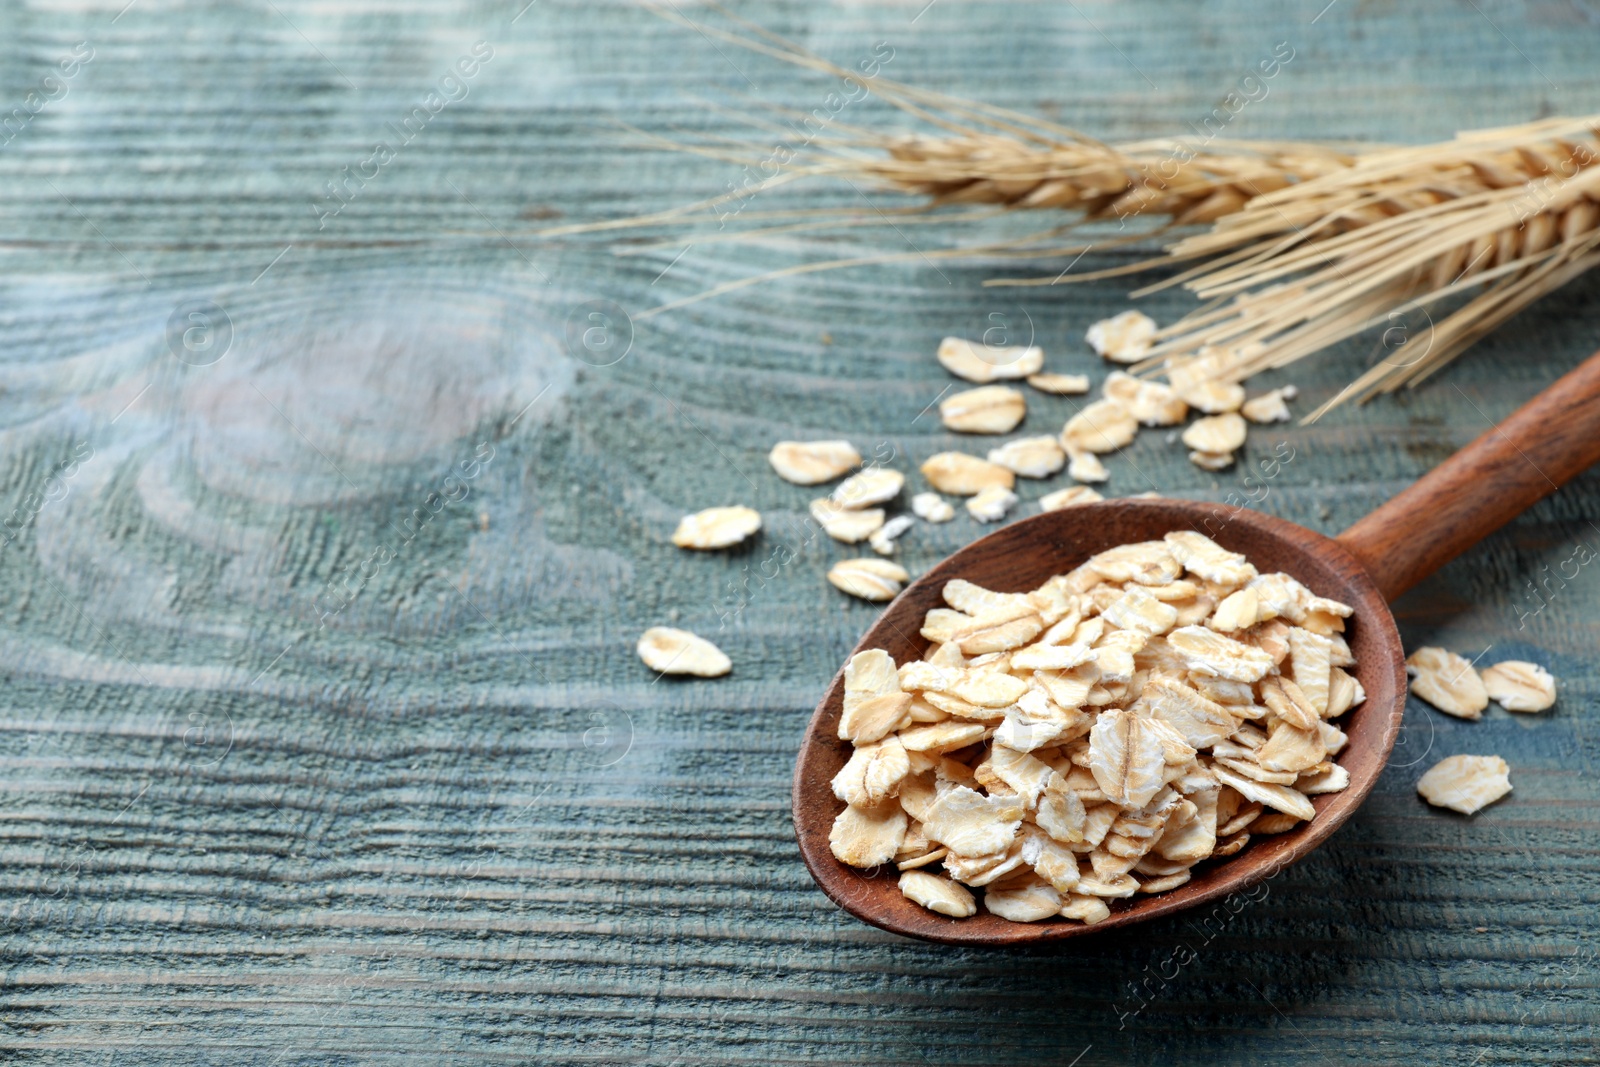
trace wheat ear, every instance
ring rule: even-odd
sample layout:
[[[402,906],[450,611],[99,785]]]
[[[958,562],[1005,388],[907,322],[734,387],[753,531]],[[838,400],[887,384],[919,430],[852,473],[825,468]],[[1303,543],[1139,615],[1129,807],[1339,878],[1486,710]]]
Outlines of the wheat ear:
[[[1154,355],[1167,370],[1203,359],[1184,373],[1235,381],[1270,367],[1279,367],[1408,312],[1459,297],[1465,301],[1429,328],[1409,330],[1399,345],[1311,418],[1348,399],[1361,399],[1423,380],[1525,306],[1600,262],[1600,115],[1468,133],[1441,144],[1367,152],[1347,168],[1264,195],[1169,250],[1169,261],[1207,261],[1181,281],[1200,298],[1224,303],[1200,310],[1160,332]]]
[[[956,137],[901,136],[883,141],[887,158],[838,157],[832,161],[837,173],[874,181],[900,191],[929,196],[936,204],[987,204],[1023,208],[1057,208],[1081,211],[1089,220],[1151,215],[1167,216],[1180,225],[1213,222],[1241,209],[1250,199],[1347,168],[1354,159],[1348,151],[1332,147],[1297,143],[1270,144],[1213,143],[1206,152],[1194,154],[1179,141],[1149,141],[1120,145],[1083,141],[1023,141],[1002,135],[977,133]]]

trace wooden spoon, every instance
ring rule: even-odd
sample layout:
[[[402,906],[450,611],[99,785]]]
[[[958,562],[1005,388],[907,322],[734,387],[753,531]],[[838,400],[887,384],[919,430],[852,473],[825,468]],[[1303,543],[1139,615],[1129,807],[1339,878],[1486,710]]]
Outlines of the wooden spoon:
[[[837,737],[844,673],[836,675],[811,720],[798,756],[792,790],[794,825],[803,860],[822,891],[852,915],[893,933],[949,944],[1007,946],[1063,939],[1127,925],[1213,901],[1254,884],[1304,856],[1333,833],[1371,791],[1389,755],[1401,723],[1407,691],[1404,650],[1387,603],[1600,458],[1600,352],[1425,476],[1335,539],[1249,509],[1169,499],[1119,500],[1049,512],[1011,524],[955,553],[907,587],[869,630],[854,650],[885,649],[899,663],[922,658],[929,642],[918,633],[927,610],[941,606],[943,585],[958,576],[997,591],[1024,592],[1116,545],[1160,538],[1170,530],[1196,530],[1246,557],[1262,572],[1285,571],[1314,591],[1354,607],[1345,632],[1367,700],[1338,722],[1350,739],[1338,762],[1351,774],[1348,789],[1311,798],[1317,817],[1286,833],[1257,838],[1235,857],[1200,864],[1191,881],[1169,892],[1109,902],[1111,916],[1092,927],[1065,918],[1020,924],[986,913],[955,920],[928,911],[902,896],[892,863],[872,873],[841,864],[830,851],[829,831],[842,807],[829,785],[853,748]]]

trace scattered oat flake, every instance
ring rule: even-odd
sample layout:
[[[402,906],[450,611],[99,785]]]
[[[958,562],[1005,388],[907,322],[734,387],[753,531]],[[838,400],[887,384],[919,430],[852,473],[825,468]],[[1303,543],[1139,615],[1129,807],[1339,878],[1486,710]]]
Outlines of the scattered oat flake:
[[[1470,815],[1511,792],[1508,763],[1499,756],[1454,755],[1446,758],[1428,770],[1417,783],[1417,791],[1430,804]]]
[[[845,508],[855,510],[890,501],[899,494],[904,484],[904,475],[897,471],[885,468],[872,468],[853,475],[836,487],[830,497],[833,502]]]
[[[1132,442],[1138,431],[1138,422],[1122,402],[1111,397],[1088,404],[1066,423],[1061,434],[1062,447],[1068,452],[1083,451],[1098,453],[1111,452]]]
[[[993,381],[1021,379],[1038,373],[1043,367],[1043,350],[1036,346],[992,346],[947,336],[938,347],[937,359],[950,373],[974,383],[985,384]]]
[[[1197,419],[1182,433],[1183,444],[1196,451],[1216,454],[1233,452],[1244,444],[1247,433],[1246,421],[1235,413],[1226,413]]]
[[[1091,387],[1088,375],[1077,375],[1053,373],[1039,373],[1031,375],[1026,379],[1028,384],[1039,391],[1056,395],[1077,395],[1087,393]]]
[[[709,550],[731,546],[745,540],[761,528],[760,514],[746,506],[712,507],[687,516],[681,520],[672,537],[673,544],[683,548]]]
[[[1470,662],[1461,656],[1438,647],[1426,646],[1416,650],[1405,662],[1412,677],[1409,691],[1441,711],[1463,719],[1480,720],[1489,698],[1483,682]]]
[[[1109,479],[1109,472],[1095,453],[1079,450],[1072,453],[1068,467],[1068,474],[1073,480],[1083,483],[1103,483]]]
[[[988,461],[1004,467],[1023,477],[1042,479],[1059,472],[1066,462],[1066,456],[1055,436],[1044,435],[1013,440],[988,452]]]
[[[1236,380],[1243,375],[1243,356],[1238,350],[1214,346],[1204,348],[1197,357],[1169,359],[1166,364],[1167,377],[1176,392],[1188,402],[1207,415],[1239,410],[1246,398],[1245,390]]]
[[[1102,396],[1117,400],[1130,405],[1138,393],[1141,380],[1123,371],[1112,371],[1102,384]]]
[[[1259,396],[1247,400],[1240,409],[1244,417],[1254,423],[1261,424],[1289,421],[1292,416],[1285,401],[1294,395],[1289,388],[1272,390]]]
[[[928,522],[936,524],[947,522],[954,518],[955,514],[954,508],[935,492],[922,492],[912,496],[911,505],[914,514]]]
[[[913,525],[915,520],[909,516],[902,515],[890,519],[869,537],[869,546],[880,555],[892,555],[895,550],[895,541]]]
[[[1225,381],[1235,379],[1241,375],[1244,359],[1240,350],[1223,346],[1212,345],[1203,347],[1198,355],[1171,357],[1164,364],[1169,379],[1175,387],[1184,388],[1209,380]]]
[[[643,662],[652,669],[664,674],[682,674],[706,677],[715,677],[727,674],[732,666],[730,659],[712,643],[688,631],[666,627],[653,627],[643,633],[637,643],[637,652]]]
[[[1481,678],[1488,697],[1509,711],[1520,712],[1536,712],[1546,710],[1554,704],[1556,697],[1555,679],[1547,670],[1527,661],[1506,660],[1495,664],[1481,672]]]
[[[871,558],[844,559],[835,564],[827,574],[828,581],[843,592],[865,600],[879,602],[893,599],[909,580],[909,574],[902,568],[887,560]]]
[[[1110,373],[1103,386],[1103,392],[1106,397],[1119,400],[1140,424],[1153,427],[1180,425],[1188,412],[1187,404],[1173,392],[1170,386],[1158,382],[1140,379],[1121,371]]]
[[[1015,474],[1006,468],[971,455],[955,452],[942,452],[931,457],[919,467],[923,475],[937,491],[959,496],[972,496],[989,487],[996,485],[1010,490],[1015,485]]]
[[[1097,354],[1112,362],[1130,364],[1143,361],[1153,345],[1157,324],[1148,316],[1139,311],[1129,310],[1091,325],[1086,333],[1086,340]]]
[[[1086,486],[1072,486],[1045,495],[1039,499],[1041,512],[1045,512],[1094,503],[1105,499],[1100,493]]]
[[[859,452],[846,440],[825,440],[810,442],[782,441],[775,445],[769,454],[769,462],[781,478],[794,484],[813,485],[833,480],[860,465],[861,459]]]
[[[1127,404],[1130,412],[1140,424],[1150,427],[1163,427],[1180,425],[1188,413],[1188,404],[1168,386],[1152,381],[1141,381],[1139,390]]]
[[[868,538],[885,524],[885,513],[880,509],[847,509],[827,498],[812,501],[810,508],[811,515],[831,538],[846,543],[857,543]]]
[[[981,522],[989,523],[1001,521],[1018,499],[1017,495],[1008,489],[998,486],[991,486],[981,491],[966,501],[966,508],[971,515]]]
[[[946,428],[959,432],[982,434],[1007,434],[1021,423],[1026,414],[1026,400],[1021,392],[1008,386],[991,385],[950,395],[939,403],[941,421]]]
[[[1245,391],[1242,385],[1210,381],[1205,381],[1183,388],[1174,387],[1177,394],[1189,405],[1206,414],[1219,414],[1238,411],[1245,401]]]
[[[1234,464],[1236,460],[1235,454],[1228,452],[1217,453],[1198,451],[1190,451],[1188,457],[1192,463],[1204,470],[1215,472],[1223,471]]]

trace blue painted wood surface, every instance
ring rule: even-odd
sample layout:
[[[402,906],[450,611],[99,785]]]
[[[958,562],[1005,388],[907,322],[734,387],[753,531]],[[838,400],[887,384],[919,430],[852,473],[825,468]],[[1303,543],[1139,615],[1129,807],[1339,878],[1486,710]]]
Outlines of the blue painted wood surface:
[[[1148,1064],[1593,1063],[1600,1010],[1600,789],[1595,784],[1600,574],[1588,566],[1533,600],[1526,588],[1600,537],[1600,474],[1579,479],[1398,605],[1406,640],[1546,663],[1564,684],[1552,713],[1461,723],[1412,704],[1402,745],[1371,801],[1321,852],[1223,913],[1152,924],[1051,955],[984,955],[895,940],[834,911],[799,866],[786,811],[791,756],[816,695],[873,614],[821,581],[843,546],[808,541],[787,566],[761,573],[774,547],[803,540],[806,491],[772,478],[763,454],[778,437],[825,434],[892,449],[905,470],[954,442],[921,413],[948,383],[930,356],[939,337],[1004,321],[1045,345],[1054,370],[1101,372],[1079,339],[1087,322],[1124,305],[1120,285],[984,290],[988,266],[921,259],[786,280],[661,315],[649,310],[734,278],[828,255],[932,249],[946,239],[926,226],[716,244],[715,227],[626,257],[599,240],[541,238],[548,226],[662,210],[719,194],[742,173],[728,162],[641,151],[628,127],[758,138],[772,107],[822,107],[829,80],[740,51],[622,3],[0,3],[0,373],[0,665],[0,1048],[8,1062],[83,1064],[577,1063]],[[1245,69],[1286,41],[1296,58],[1240,119],[1237,135],[1421,141],[1462,128],[1597,110],[1600,11],[1585,0],[1250,3],[760,3],[738,12],[849,66],[887,45],[886,76],[1044,114],[1111,139],[1170,133],[1209,111]],[[1323,531],[1338,531],[1600,345],[1594,278],[1526,313],[1420,391],[1251,439],[1296,448],[1261,507]],[[1456,751],[1505,755],[1515,794],[1470,820],[1426,809],[1413,786],[1431,760]],[[1149,433],[1111,462],[1111,492],[1225,498],[1239,477],[1199,473],[1162,434]],[[656,682],[631,652],[640,629],[673,620],[714,637],[736,660],[732,677],[711,683]],[[761,509],[767,528],[751,550],[691,559],[666,540],[683,511],[738,501]],[[1371,339],[1294,370],[1307,411],[1364,367]],[[901,554],[918,571],[979,533],[967,518],[910,534]],[[871,207],[850,187],[815,184],[746,208]],[[1027,429],[1053,431],[1080,402],[1040,398]],[[837,121],[886,128],[905,119],[870,99]],[[1167,292],[1151,312],[1169,320],[1187,305]]]

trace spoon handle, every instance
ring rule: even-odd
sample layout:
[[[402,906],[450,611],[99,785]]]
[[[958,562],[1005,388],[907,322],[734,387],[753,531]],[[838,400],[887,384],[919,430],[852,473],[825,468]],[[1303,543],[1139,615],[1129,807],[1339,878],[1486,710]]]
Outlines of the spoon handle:
[[[1600,459],[1600,355],[1599,351],[1431,471],[1338,536],[1337,540],[1361,561],[1391,601]]]

